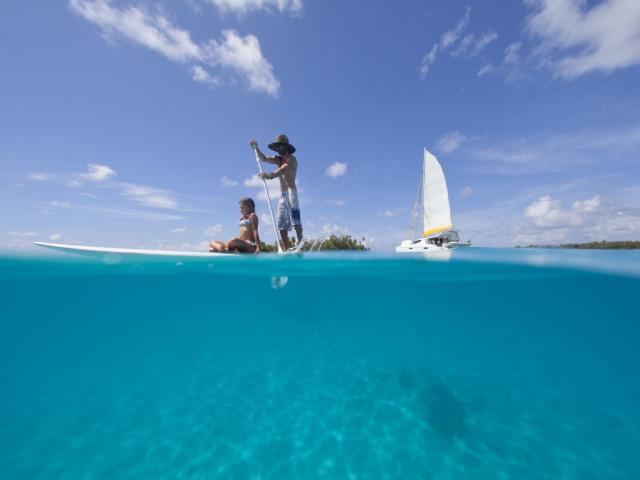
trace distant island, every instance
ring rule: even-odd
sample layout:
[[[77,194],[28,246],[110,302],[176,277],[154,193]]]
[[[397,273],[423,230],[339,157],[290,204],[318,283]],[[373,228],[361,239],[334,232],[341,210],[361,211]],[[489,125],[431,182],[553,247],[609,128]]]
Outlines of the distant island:
[[[621,250],[640,249],[640,241],[606,241],[602,241],[579,243],[571,243],[556,245],[537,245],[533,244],[525,246],[516,246],[516,248],[552,248],[575,249],[596,249]]]
[[[370,249],[364,244],[365,238],[360,241],[347,234],[345,235],[332,235],[317,242],[309,240],[305,240],[302,250],[305,251],[348,250],[355,251],[365,251]],[[261,252],[275,252],[278,250],[276,242],[269,244],[261,243]]]

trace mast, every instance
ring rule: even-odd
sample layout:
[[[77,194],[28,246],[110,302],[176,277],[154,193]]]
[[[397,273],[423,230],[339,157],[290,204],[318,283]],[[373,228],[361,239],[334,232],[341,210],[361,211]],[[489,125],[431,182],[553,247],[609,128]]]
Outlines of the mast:
[[[423,167],[415,199],[411,216],[412,218],[410,237],[414,239],[417,238],[417,223],[418,215],[420,215],[422,210],[421,205],[423,198],[424,175],[425,171],[424,166],[424,160],[423,162]],[[423,226],[423,232],[424,230],[424,225]]]

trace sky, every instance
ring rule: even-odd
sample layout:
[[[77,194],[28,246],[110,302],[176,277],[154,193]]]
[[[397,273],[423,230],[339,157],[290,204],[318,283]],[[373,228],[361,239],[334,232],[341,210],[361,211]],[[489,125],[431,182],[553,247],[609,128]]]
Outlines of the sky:
[[[0,6],[0,250],[23,251],[36,241],[143,248],[205,249],[208,240],[236,235],[239,199],[248,195],[257,198],[263,240],[274,240],[250,139],[255,137],[263,149],[277,134],[286,133],[297,149],[299,193],[304,230],[308,238],[344,232],[365,240],[372,249],[387,250],[410,236],[411,212],[420,178],[423,146],[438,156],[447,178],[453,221],[462,239],[484,246],[505,246],[599,240],[639,240],[640,228],[640,2],[633,0],[418,1],[378,2],[323,0],[65,0],[32,4],[18,0],[4,0]],[[272,199],[277,196],[277,185],[271,184]]]

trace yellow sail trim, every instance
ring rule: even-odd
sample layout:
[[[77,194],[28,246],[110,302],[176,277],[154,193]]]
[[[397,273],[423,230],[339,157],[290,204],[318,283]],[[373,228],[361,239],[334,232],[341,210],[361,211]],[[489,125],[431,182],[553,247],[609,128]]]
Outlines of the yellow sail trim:
[[[451,229],[452,227],[452,225],[448,225],[446,226],[440,227],[431,229],[424,232],[422,236],[426,237],[438,232]]]

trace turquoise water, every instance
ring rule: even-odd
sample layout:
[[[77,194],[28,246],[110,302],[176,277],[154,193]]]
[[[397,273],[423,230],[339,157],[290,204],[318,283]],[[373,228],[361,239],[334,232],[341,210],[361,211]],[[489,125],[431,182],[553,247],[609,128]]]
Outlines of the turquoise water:
[[[302,259],[263,257],[190,260],[97,259],[59,255],[47,257],[0,258],[0,470],[2,479],[246,479],[330,478],[337,479],[640,479],[640,318],[637,305],[640,292],[640,255],[636,252],[580,252],[471,249],[447,261],[429,261],[411,256],[308,256]],[[273,290],[271,276],[288,276],[286,287]]]

